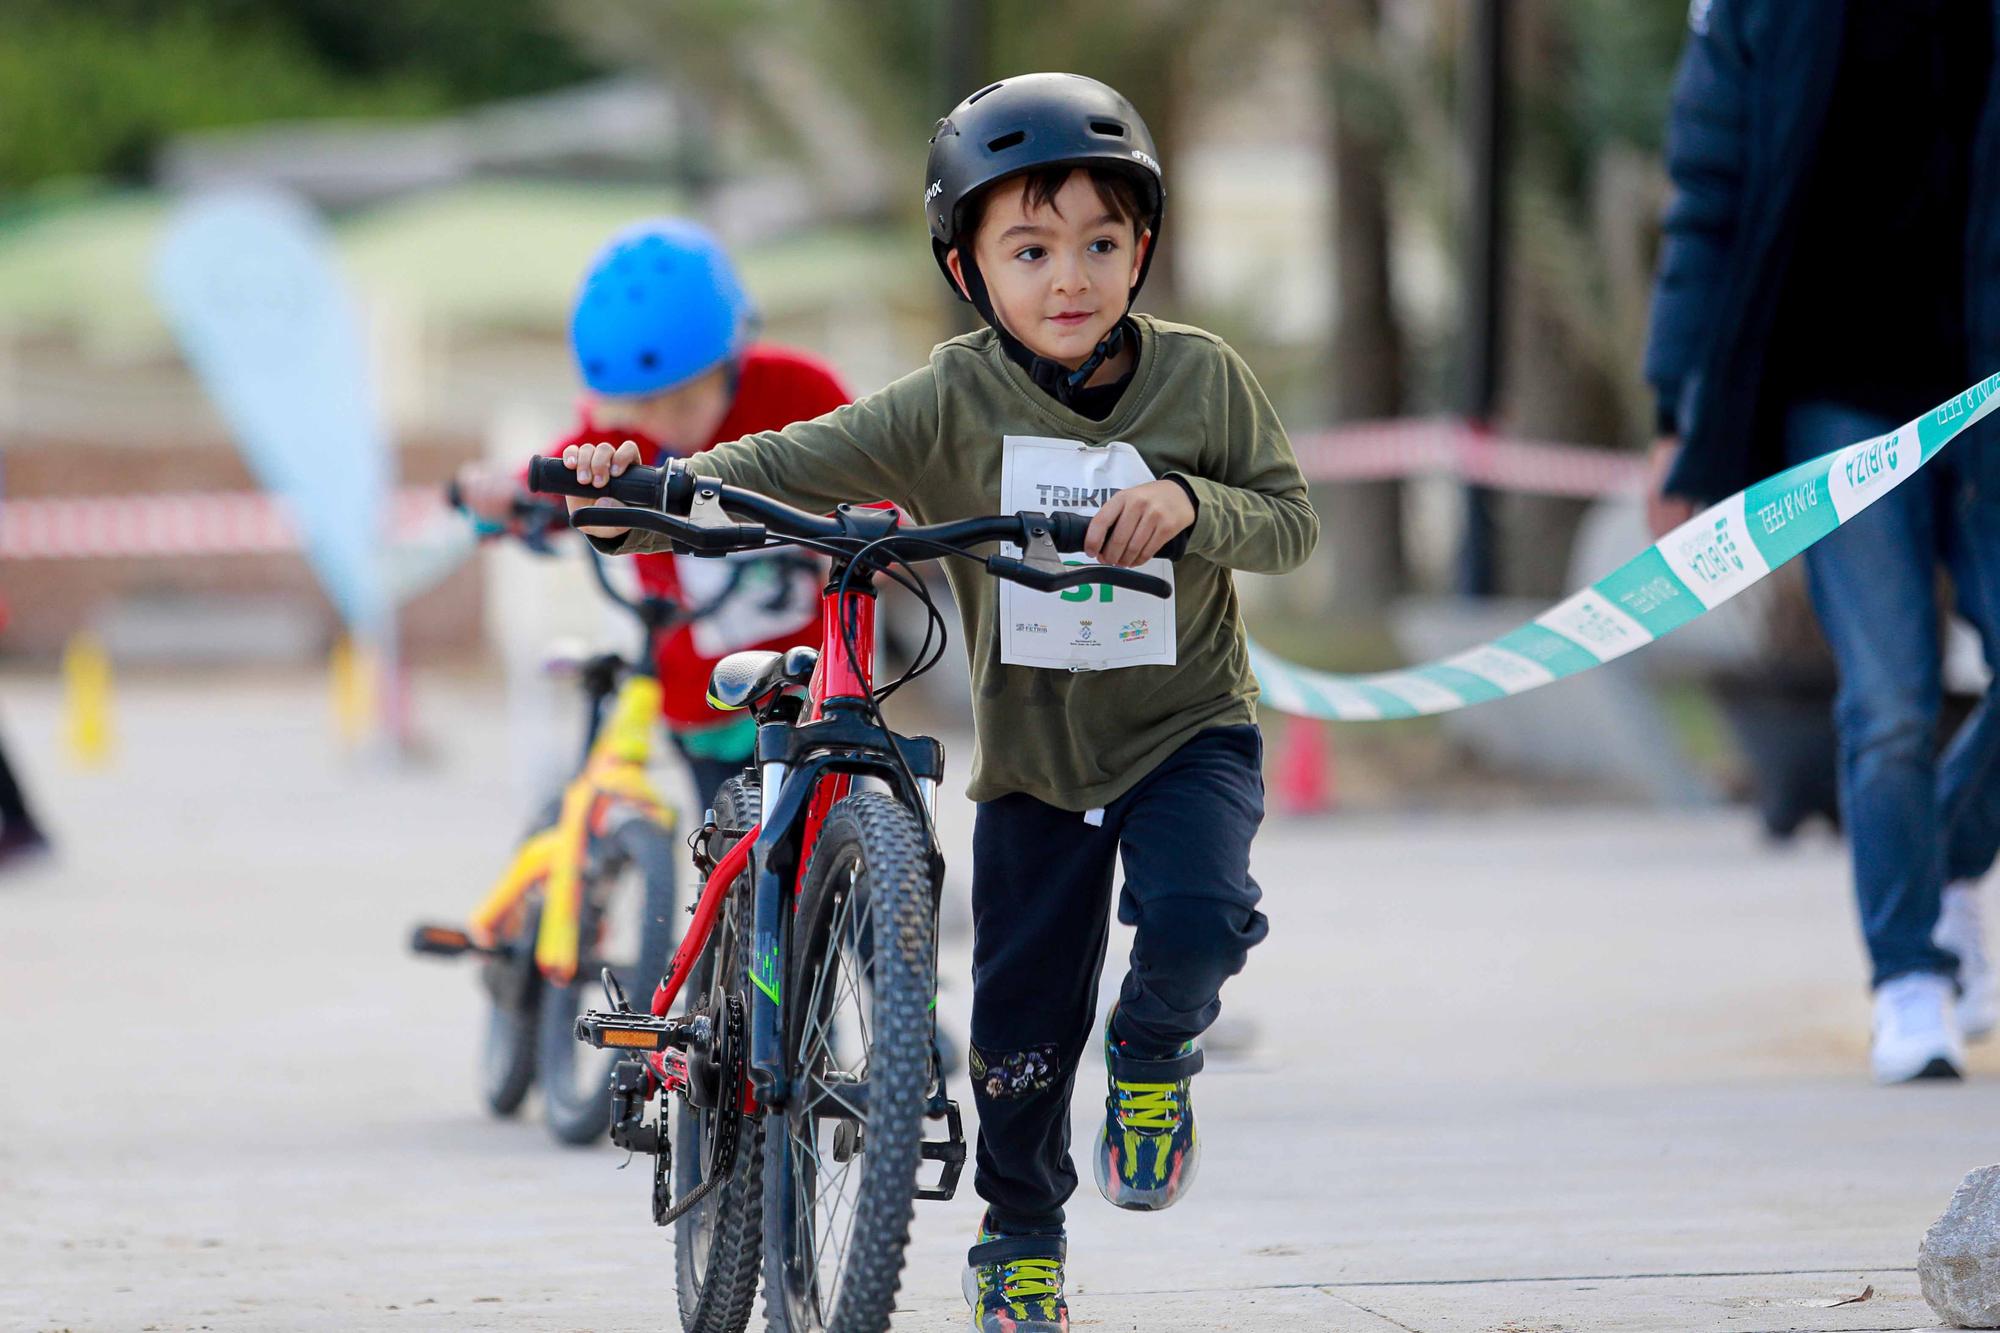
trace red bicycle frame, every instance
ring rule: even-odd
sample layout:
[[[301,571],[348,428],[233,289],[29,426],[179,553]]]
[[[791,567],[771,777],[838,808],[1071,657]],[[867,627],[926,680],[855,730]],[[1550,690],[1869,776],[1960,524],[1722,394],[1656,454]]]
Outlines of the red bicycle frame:
[[[843,595],[837,578],[823,591],[819,659],[808,688],[807,721],[821,720],[827,701],[842,698],[868,698],[873,690],[875,599],[872,589],[849,587]],[[710,874],[667,977],[659,983],[650,1006],[654,1017],[667,1016],[708,940],[730,886],[744,872],[759,831],[755,827],[738,840]],[[798,866],[801,877],[830,810],[851,788],[851,775],[836,773],[822,777],[809,805]],[[662,1055],[649,1056],[657,1074],[664,1074]],[[746,1084],[746,1111],[754,1107]],[[800,885],[792,884],[794,903]]]

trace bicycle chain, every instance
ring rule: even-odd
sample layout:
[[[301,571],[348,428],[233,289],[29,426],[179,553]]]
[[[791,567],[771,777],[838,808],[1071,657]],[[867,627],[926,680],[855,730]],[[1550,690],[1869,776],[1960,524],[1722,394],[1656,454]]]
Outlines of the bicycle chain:
[[[653,1194],[653,1215],[656,1226],[672,1225],[732,1174],[743,1118],[741,1110],[744,1081],[743,1044],[744,1009],[741,997],[733,994],[726,997],[725,1037],[717,1097],[718,1119],[707,1179],[676,1204],[671,1201],[671,1184],[667,1177],[670,1159],[666,1152],[656,1155]],[[659,1113],[663,1146],[667,1141],[668,1098],[662,1096]]]

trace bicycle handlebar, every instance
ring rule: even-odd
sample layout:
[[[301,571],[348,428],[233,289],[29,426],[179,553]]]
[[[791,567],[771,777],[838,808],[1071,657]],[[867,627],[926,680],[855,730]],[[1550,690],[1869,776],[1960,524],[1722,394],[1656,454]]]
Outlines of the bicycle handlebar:
[[[566,513],[561,507],[550,501],[531,499],[516,495],[509,500],[509,518],[515,522],[530,525],[539,524],[558,525],[566,521]],[[476,521],[485,521],[479,516],[473,514],[468,505],[459,481],[454,477],[444,484],[443,497],[447,506]]]
[[[1087,584],[1106,584],[1161,598],[1171,596],[1171,586],[1159,577],[1133,569],[1099,565],[1073,566],[1059,570],[1032,561],[1032,547],[1045,544],[1057,553],[1081,552],[1091,520],[1080,513],[1045,514],[1029,511],[920,526],[901,525],[897,512],[842,505],[833,516],[813,515],[758,494],[689,473],[679,462],[660,469],[633,465],[602,489],[582,481],[557,458],[537,458],[530,465],[531,490],[594,498],[608,495],[630,507],[592,506],[572,513],[572,525],[630,527],[664,535],[698,554],[722,554],[764,546],[773,539],[836,545],[855,552],[865,547],[890,549],[899,560],[924,560],[950,553],[975,558],[961,547],[989,542],[1009,542],[1031,552],[1031,561],[997,554],[984,558],[987,572],[1038,591],[1055,591]],[[760,522],[732,522],[723,516],[724,506],[754,515]],[[700,519],[661,511],[704,509]]]

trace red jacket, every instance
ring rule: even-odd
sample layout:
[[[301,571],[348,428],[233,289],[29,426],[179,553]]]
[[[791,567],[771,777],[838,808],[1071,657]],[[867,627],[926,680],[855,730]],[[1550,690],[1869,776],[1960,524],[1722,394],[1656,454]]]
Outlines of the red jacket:
[[[660,640],[658,666],[663,688],[663,715],[672,725],[701,727],[725,720],[706,703],[707,682],[714,664],[730,652],[757,647],[783,649],[810,639],[819,614],[818,578],[793,577],[790,597],[772,597],[776,580],[762,581],[731,598],[728,610],[701,622],[678,628]],[[850,397],[831,369],[810,354],[760,343],[746,352],[731,409],[704,450],[716,444],[818,417],[850,402]],[[658,553],[634,556],[639,581],[648,594],[669,597],[691,606],[708,602],[729,577],[728,562]],[[595,431],[588,426],[552,451],[559,456],[564,445],[590,440],[635,438],[633,432]],[[781,610],[764,610],[773,600],[782,602]]]

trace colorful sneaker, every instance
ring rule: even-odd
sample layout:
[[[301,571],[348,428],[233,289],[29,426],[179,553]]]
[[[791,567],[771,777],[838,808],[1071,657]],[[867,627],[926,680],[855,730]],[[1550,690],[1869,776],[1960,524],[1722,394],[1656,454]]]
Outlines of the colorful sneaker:
[[[980,1333],[1069,1333],[1069,1317],[1063,1293],[1066,1238],[1062,1233],[1009,1236],[993,1231],[984,1218],[975,1243],[968,1253],[962,1285],[972,1316],[972,1327]]]
[[[1107,1019],[1104,1042],[1109,1089],[1105,1121],[1097,1136],[1094,1165],[1097,1184],[1104,1197],[1119,1208],[1152,1212],[1170,1207],[1189,1189],[1196,1177],[1200,1154],[1195,1115],[1191,1107],[1190,1080],[1203,1066],[1203,1053],[1189,1040],[1175,1056],[1160,1060],[1145,1060],[1126,1054],[1122,1043],[1113,1041],[1111,1019]]]

